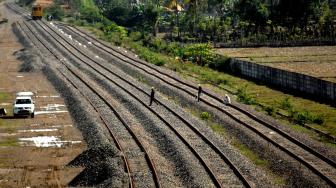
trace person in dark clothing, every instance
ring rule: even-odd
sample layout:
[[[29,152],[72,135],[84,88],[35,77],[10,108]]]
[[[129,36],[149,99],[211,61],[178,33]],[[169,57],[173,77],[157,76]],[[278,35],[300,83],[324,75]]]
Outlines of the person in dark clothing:
[[[151,106],[153,102],[153,101],[157,104],[158,104],[155,98],[155,91],[154,87],[151,88],[150,101],[149,106]]]
[[[198,93],[197,97],[198,103],[200,101],[200,97],[202,92],[202,88],[200,84],[197,86],[199,86],[198,89]]]

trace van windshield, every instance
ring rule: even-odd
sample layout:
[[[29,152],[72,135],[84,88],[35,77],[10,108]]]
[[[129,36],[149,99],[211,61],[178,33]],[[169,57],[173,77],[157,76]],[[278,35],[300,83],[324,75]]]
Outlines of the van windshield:
[[[29,99],[17,99],[16,102],[16,104],[31,104],[31,100]]]

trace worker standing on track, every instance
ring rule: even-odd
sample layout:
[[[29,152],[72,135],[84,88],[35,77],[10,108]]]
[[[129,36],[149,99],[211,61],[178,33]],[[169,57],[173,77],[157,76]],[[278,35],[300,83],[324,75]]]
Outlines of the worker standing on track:
[[[149,106],[151,106],[153,102],[153,101],[157,104],[158,104],[155,98],[155,91],[154,87],[151,88],[150,101]]]
[[[202,92],[202,88],[200,84],[198,86],[198,93],[197,97],[198,103],[200,101],[200,97]]]

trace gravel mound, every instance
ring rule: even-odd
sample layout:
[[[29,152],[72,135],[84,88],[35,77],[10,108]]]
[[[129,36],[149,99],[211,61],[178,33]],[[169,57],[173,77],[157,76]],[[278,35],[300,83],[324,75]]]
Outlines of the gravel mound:
[[[127,174],[122,171],[118,168],[115,168],[123,164],[120,160],[108,157],[106,161],[95,163],[90,163],[86,167],[84,171],[83,171],[71,181],[68,185],[71,186],[89,186],[106,187],[110,187],[112,184],[112,187],[125,187],[128,185],[127,178]]]
[[[114,146],[110,145],[107,145],[103,146],[95,148],[91,148],[85,151],[79,155],[67,165],[72,166],[85,166],[85,167],[95,164],[101,163],[101,161],[107,161],[109,158],[118,157],[121,155],[120,151]]]

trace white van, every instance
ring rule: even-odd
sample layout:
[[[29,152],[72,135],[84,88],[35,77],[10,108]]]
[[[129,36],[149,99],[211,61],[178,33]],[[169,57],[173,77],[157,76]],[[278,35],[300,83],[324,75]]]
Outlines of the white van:
[[[32,98],[34,94],[31,92],[18,92],[16,95],[16,99],[13,105],[13,113],[14,117],[21,116],[31,116],[31,118],[34,118],[35,103]]]

